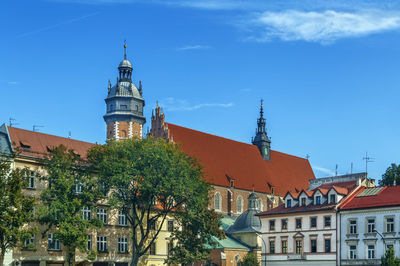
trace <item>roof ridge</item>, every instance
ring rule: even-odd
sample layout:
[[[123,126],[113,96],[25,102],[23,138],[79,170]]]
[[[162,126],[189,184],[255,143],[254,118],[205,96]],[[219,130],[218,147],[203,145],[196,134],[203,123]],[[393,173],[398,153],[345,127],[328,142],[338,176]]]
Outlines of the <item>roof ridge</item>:
[[[241,144],[257,147],[257,146],[250,143],[248,143],[236,140],[231,139],[213,134],[205,132],[198,130],[193,129],[186,127],[180,126],[172,123],[166,122],[165,123],[165,124],[174,126],[178,127],[192,131],[210,136],[219,138],[225,140],[238,143]],[[274,153],[278,153],[287,156],[308,161],[306,158],[304,158],[297,156],[293,155],[283,152],[271,149]]]
[[[9,128],[23,131],[28,132],[32,134],[38,135],[49,136],[60,138],[67,140],[73,140],[71,141],[81,142],[89,144],[98,144],[96,143],[95,143],[79,140],[71,138],[64,137],[52,134],[45,133],[33,131],[25,129],[19,128],[8,126],[7,127]]]

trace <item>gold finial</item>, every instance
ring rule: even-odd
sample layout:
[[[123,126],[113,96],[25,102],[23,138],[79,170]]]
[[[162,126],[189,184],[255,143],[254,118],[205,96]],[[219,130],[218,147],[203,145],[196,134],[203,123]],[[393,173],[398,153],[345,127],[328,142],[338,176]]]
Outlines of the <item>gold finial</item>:
[[[124,40],[124,59],[128,58],[126,56],[126,51],[127,45],[126,44],[126,40]]]

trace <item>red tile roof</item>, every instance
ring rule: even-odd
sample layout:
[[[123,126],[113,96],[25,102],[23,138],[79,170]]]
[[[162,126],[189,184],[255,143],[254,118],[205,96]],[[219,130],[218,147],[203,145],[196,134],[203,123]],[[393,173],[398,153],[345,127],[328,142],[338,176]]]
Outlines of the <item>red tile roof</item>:
[[[400,206],[400,185],[396,186],[390,186],[386,187],[380,191],[375,195],[369,196],[357,197],[362,191],[369,188],[364,188],[359,191],[354,197],[343,204],[340,207],[341,210],[362,209],[380,207]]]
[[[267,161],[263,160],[257,147],[246,143],[239,142],[168,123],[166,123],[172,139],[176,143],[181,143],[183,151],[192,156],[198,158],[201,163],[204,167],[205,176],[208,182],[215,185],[230,187],[229,179],[233,179],[236,188],[252,190],[254,186],[254,191],[271,193],[271,187],[274,187],[274,192],[279,195],[283,195],[288,191],[302,190],[308,187],[310,179],[316,179],[308,160],[276,151],[271,150],[271,160]]]
[[[95,144],[57,136],[21,129],[12,127],[8,127],[10,138],[14,149],[21,148],[21,155],[32,156],[38,158],[42,158],[46,156],[51,148],[56,146],[63,145],[70,149],[72,149],[82,157],[86,157],[86,151]]]
[[[316,205],[312,204],[305,206],[297,206],[285,208],[285,204],[282,204],[277,207],[267,211],[262,212],[257,214],[259,216],[265,216],[278,214],[291,213],[306,212],[310,212],[322,210],[329,210],[334,209],[337,203],[332,204],[328,204]],[[339,182],[331,183],[327,183],[308,191],[306,190],[303,191],[309,196],[313,196],[316,191],[320,191],[323,195],[327,195],[330,189],[334,188],[336,192],[340,194],[347,195],[357,187],[357,181],[353,181]],[[296,200],[301,193],[291,193],[289,192],[285,195],[290,194]],[[340,201],[345,203],[346,198],[344,198]]]

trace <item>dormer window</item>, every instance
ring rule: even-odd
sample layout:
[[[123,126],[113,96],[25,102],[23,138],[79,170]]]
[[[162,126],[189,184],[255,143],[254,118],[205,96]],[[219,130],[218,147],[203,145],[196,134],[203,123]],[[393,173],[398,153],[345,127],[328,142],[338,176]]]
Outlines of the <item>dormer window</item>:
[[[234,187],[234,180],[230,180],[230,186],[233,187]]]
[[[306,206],[306,199],[307,198],[303,197],[301,199],[301,206]]]
[[[291,206],[291,199],[287,199],[286,203],[287,201],[287,207],[290,208]]]
[[[336,194],[331,194],[330,197],[330,203],[336,203]]]
[[[315,203],[316,205],[320,205],[321,203],[321,196],[316,196],[315,199]]]

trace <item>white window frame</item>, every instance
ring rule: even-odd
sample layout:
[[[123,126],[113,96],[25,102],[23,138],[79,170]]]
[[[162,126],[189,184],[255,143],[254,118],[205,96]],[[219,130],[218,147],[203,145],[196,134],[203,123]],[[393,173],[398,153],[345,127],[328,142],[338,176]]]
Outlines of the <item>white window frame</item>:
[[[90,207],[86,206],[82,208],[82,219],[87,220],[91,220],[92,211]]]
[[[394,233],[395,231],[395,217],[391,216],[389,217],[385,217],[385,233]],[[392,219],[392,222],[389,223],[388,219]],[[390,225],[391,229],[390,232],[388,229]]]
[[[25,239],[24,243],[25,247],[27,247],[32,244],[33,245],[35,245],[35,234],[31,234],[33,235],[29,238],[27,239]]]
[[[244,204],[243,198],[242,196],[238,196],[237,199],[237,213],[242,213],[243,211],[243,202]]]
[[[372,234],[370,233],[375,233],[376,219],[374,218],[366,218],[367,232],[367,233]],[[373,223],[370,223],[370,220],[373,220]]]
[[[375,244],[370,243],[366,245],[367,251],[367,259],[375,259],[376,257]],[[370,249],[371,245],[373,248],[374,249]]]
[[[118,253],[127,253],[128,251],[128,238],[126,237],[118,237]]]
[[[121,210],[119,210],[118,213],[118,225],[121,226],[128,226],[128,220],[126,214]]]
[[[30,172],[29,170],[28,184],[28,188],[31,189],[35,189],[36,187],[36,175],[35,171],[31,170]]]
[[[88,251],[92,249],[92,235],[89,234],[88,236],[87,245],[87,249]]]
[[[348,247],[349,252],[348,256],[349,254],[349,259],[357,259],[357,250],[358,248],[356,244],[349,244]],[[354,251],[353,249],[352,251],[351,247],[355,247]]]
[[[53,250],[57,251],[61,250],[60,242],[59,240],[54,238],[54,234],[53,233],[49,233],[48,236],[48,250]]]
[[[216,192],[214,196],[214,209],[217,211],[221,211],[222,209],[222,198],[220,193],[218,192]]]
[[[355,219],[349,219],[348,222],[349,226],[349,230],[348,233],[351,234],[357,234],[358,230],[357,220]],[[354,222],[354,224],[351,223]]]
[[[109,223],[108,222],[108,220],[107,209],[101,208],[97,208],[97,218],[105,224]]]
[[[105,236],[97,236],[97,250],[100,252],[108,252],[107,243],[107,237]]]

